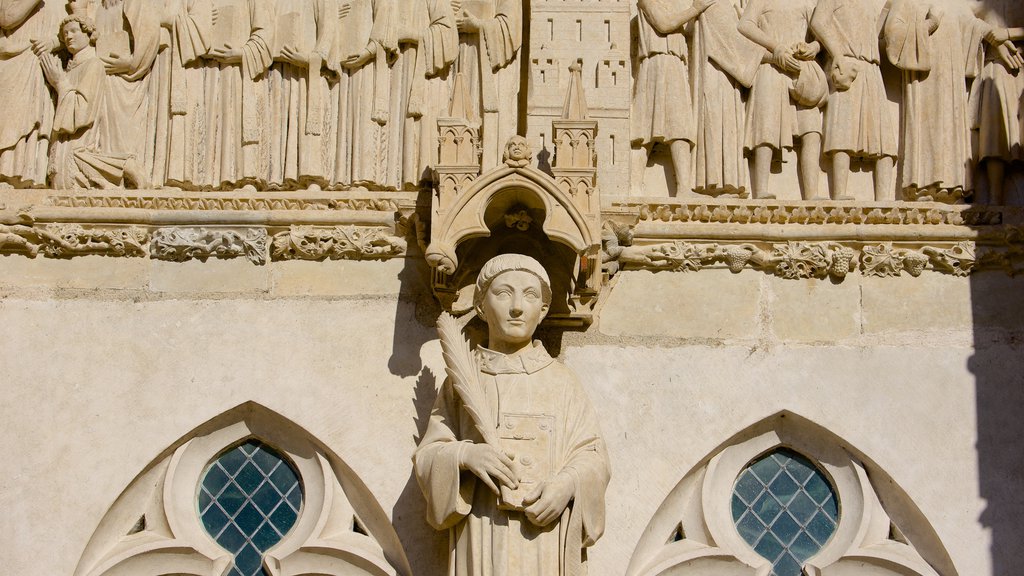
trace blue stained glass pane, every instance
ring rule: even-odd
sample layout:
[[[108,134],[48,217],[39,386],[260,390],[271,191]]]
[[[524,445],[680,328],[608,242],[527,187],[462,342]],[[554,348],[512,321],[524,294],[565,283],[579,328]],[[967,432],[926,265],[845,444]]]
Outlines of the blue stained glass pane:
[[[806,529],[808,534],[816,541],[823,546],[834,532],[836,525],[827,515],[819,513],[809,522]]]
[[[282,504],[271,514],[270,519],[271,522],[282,534],[287,532],[294,523],[297,517],[297,513],[287,504]]]
[[[260,469],[265,474],[269,474],[273,472],[276,466],[277,466],[281,463],[281,459],[264,450],[258,450],[252,454],[252,460]]]
[[[743,475],[737,483],[734,490],[734,495],[740,497],[745,504],[752,504],[764,489],[764,485],[753,475]],[[734,515],[734,521],[739,516]]]
[[[732,500],[732,513],[739,533],[755,551],[772,563],[772,576],[801,576],[803,562],[817,553],[834,533],[838,519],[838,502],[833,488],[824,474],[811,461],[791,450],[780,447],[752,462],[740,475],[735,484]]]
[[[208,469],[201,483],[197,504],[204,527],[219,545],[236,556],[230,574],[240,576],[263,576],[262,555],[280,541],[296,522],[302,503],[302,491],[299,477],[295,469],[271,448],[255,440],[250,440],[222,454]]]
[[[761,556],[773,562],[778,559],[781,554],[785,551],[785,546],[770,532],[765,534],[754,548]]]
[[[822,503],[832,495],[832,490],[824,477],[819,474],[812,477],[805,485],[805,489],[809,496],[818,504]]]
[[[758,520],[754,514],[749,513],[737,523],[737,527],[740,534],[749,544],[754,545],[766,530],[766,526]]]
[[[790,545],[797,535],[801,533],[802,529],[800,525],[793,519],[791,515],[787,513],[783,513],[779,517],[770,527],[771,532],[785,545]]]
[[[836,500],[834,497],[830,497],[821,507],[824,512],[833,520],[838,520],[838,505]]]
[[[787,461],[785,468],[787,473],[800,485],[804,485],[816,471],[809,463],[794,459]]]
[[[223,467],[226,472],[230,475],[234,475],[238,470],[247,460],[246,454],[239,448],[225,453],[218,459],[217,464]]]
[[[246,494],[232,481],[215,499],[218,504],[222,507],[227,514],[234,516],[246,501]]]
[[[241,532],[235,524],[229,524],[216,539],[217,543],[230,552],[234,553],[239,551],[243,547],[247,541],[246,535]]]
[[[814,514],[818,513],[818,507],[811,498],[801,491],[791,500],[787,508],[790,514],[802,525],[806,525],[808,521],[812,518]]]
[[[229,480],[229,476],[218,466],[213,466],[207,473],[202,483],[203,488],[210,492],[211,495],[217,495]]]
[[[779,475],[770,485],[769,490],[778,500],[784,504],[788,504],[796,494],[800,487],[789,475],[784,473]]]
[[[755,475],[762,485],[769,485],[781,469],[781,467],[775,459],[769,457],[761,460],[750,466],[750,471]]]
[[[271,483],[267,482],[262,485],[253,496],[253,501],[259,508],[263,514],[268,514],[272,512],[277,505],[281,503],[283,497]]]
[[[287,494],[291,489],[299,484],[299,480],[294,470],[289,466],[279,466],[269,475],[269,479],[282,494]]]
[[[802,574],[801,564],[787,552],[780,557],[775,563],[773,572],[778,576],[785,575],[798,575]]]
[[[221,510],[219,506],[213,505],[202,514],[202,521],[208,533],[216,537],[230,521],[230,518]]]
[[[242,468],[234,479],[241,489],[248,493],[254,492],[264,481],[266,477],[253,463],[246,463]]]
[[[752,508],[762,522],[769,524],[777,517],[782,508],[781,504],[771,494],[766,492],[753,506]]]
[[[818,543],[814,542],[806,533],[801,533],[791,545],[790,548],[791,553],[801,562],[805,561],[819,551],[821,547]]]

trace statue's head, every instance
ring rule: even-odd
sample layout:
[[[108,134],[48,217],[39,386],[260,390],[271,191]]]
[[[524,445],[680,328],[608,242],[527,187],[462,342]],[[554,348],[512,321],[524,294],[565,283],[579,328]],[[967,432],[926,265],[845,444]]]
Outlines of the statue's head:
[[[60,33],[59,36],[61,41],[70,54],[76,54],[90,45],[95,45],[97,37],[97,30],[95,25],[92,20],[84,16],[78,15],[71,15],[63,20],[59,29]]]
[[[477,278],[474,300],[474,306],[479,317],[488,324],[491,347],[497,349],[506,345],[514,347],[529,344],[536,329],[548,312],[552,296],[551,285],[547,272],[537,260],[521,254],[505,254],[494,257],[484,264]]]
[[[533,155],[532,151],[526,138],[520,135],[514,135],[507,141],[503,156],[503,160],[509,167],[526,167],[530,162]]]

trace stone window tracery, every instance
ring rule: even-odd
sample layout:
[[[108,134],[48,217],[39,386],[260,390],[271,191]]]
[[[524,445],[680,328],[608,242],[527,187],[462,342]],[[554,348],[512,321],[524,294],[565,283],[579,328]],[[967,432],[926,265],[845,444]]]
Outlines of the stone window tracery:
[[[263,556],[289,533],[298,518],[302,502],[302,488],[299,475],[295,467],[274,449],[255,439],[250,439],[226,451],[210,464],[203,477],[198,493],[198,511],[204,527],[209,535],[222,547],[234,555],[233,566],[229,576],[257,576],[263,573],[262,566]]]
[[[737,479],[732,496],[732,517],[741,536],[757,553],[772,562],[772,576],[801,576],[803,564],[825,546],[835,532],[839,518],[839,503],[833,487],[823,472],[812,462],[800,454],[788,448],[778,448],[759,457],[748,465]]]

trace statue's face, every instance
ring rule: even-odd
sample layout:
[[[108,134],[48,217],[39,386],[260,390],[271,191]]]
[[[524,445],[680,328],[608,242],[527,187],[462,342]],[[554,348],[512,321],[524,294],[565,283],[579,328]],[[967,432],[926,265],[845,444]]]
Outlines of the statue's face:
[[[88,35],[82,30],[79,22],[71,21],[65,25],[63,30],[64,42],[68,51],[72,54],[76,54],[85,48],[89,46],[90,42]]]
[[[534,332],[548,311],[548,305],[544,303],[541,281],[537,276],[529,272],[517,270],[502,273],[493,279],[480,304],[480,314],[488,324],[491,347],[497,349],[510,346],[516,347],[530,343]]]

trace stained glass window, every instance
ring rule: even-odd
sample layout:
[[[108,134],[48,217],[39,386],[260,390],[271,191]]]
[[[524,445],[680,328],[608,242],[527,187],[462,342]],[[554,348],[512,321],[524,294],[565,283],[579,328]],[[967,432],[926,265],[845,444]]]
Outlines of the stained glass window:
[[[827,478],[816,466],[803,456],[789,449],[779,448],[764,455],[749,465],[740,475],[734,487],[732,502],[732,515],[741,536],[759,554],[773,563],[772,576],[801,576],[803,563],[821,549],[836,531],[839,515],[839,505],[835,491]]]
[[[202,480],[198,497],[198,509],[204,527],[220,546],[234,554],[234,563],[229,576],[260,576],[264,574],[262,563],[263,554],[282,539],[296,522],[302,503],[302,491],[299,475],[292,465],[270,447],[256,440],[249,440],[222,454],[210,465]]]

